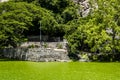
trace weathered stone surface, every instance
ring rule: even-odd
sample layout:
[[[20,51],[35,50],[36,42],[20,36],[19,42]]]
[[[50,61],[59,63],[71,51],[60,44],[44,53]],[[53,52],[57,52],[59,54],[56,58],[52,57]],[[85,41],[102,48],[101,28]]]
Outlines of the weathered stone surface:
[[[89,0],[74,0],[72,1],[81,6],[79,10],[79,12],[82,17],[86,17],[89,13],[91,8],[89,2]]]
[[[9,0],[7,0],[0,0],[0,2],[5,2]]]
[[[69,59],[67,52],[68,51],[63,50],[59,50],[47,49],[33,48],[17,48],[15,49],[11,48],[7,48],[1,51],[3,56],[4,57],[17,59],[21,60],[36,61],[44,62],[57,61],[63,61],[61,62],[65,61],[68,61]]]
[[[85,17],[88,16],[91,11],[98,8],[97,2],[94,0],[93,0],[93,4],[91,6],[90,1],[91,0],[73,0],[73,2],[74,2],[78,5],[80,5],[79,14],[80,12],[81,17]]]

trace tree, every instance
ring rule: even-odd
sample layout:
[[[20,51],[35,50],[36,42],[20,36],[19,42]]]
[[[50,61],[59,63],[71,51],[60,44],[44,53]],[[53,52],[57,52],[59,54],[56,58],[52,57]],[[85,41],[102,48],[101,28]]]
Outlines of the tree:
[[[81,16],[78,14],[78,8],[76,7],[70,7],[66,8],[62,13],[62,16],[64,20],[64,23],[66,23],[75,19],[77,19]]]
[[[6,46],[10,46],[17,47],[18,43],[22,42],[23,41],[24,41],[23,37],[22,33],[23,35],[23,31],[28,29],[27,26],[30,25],[31,18],[30,15],[32,15],[28,13],[25,9],[23,5],[19,4],[17,8],[15,10],[15,6],[18,4],[13,4],[8,2],[6,3],[0,3],[0,15],[1,13],[0,17],[1,21],[0,23],[1,33],[0,35],[4,35],[5,37],[0,39],[0,43],[2,43],[1,45],[2,47]],[[21,5],[21,10],[17,10],[20,8]]]
[[[98,8],[94,9],[95,10],[91,12],[91,14],[84,18],[78,19],[78,21],[80,21],[79,27],[77,24],[76,26],[76,30],[72,31],[72,33],[70,34],[66,33],[68,34],[66,38],[67,38],[71,48],[71,52],[74,52],[74,49],[76,52],[76,48],[78,51],[84,50],[85,52],[86,50],[90,52],[97,53],[119,53],[120,51],[120,27],[119,23],[120,17],[119,9],[118,8],[120,7],[119,5],[120,3],[118,1],[114,0],[107,1],[103,0],[99,0],[97,1],[98,5]],[[67,32],[68,32],[74,28],[72,27],[71,29],[67,30]]]
[[[66,23],[71,20],[79,17],[78,8],[79,6],[75,4],[72,0],[31,0],[33,1],[29,0],[13,0],[11,1],[20,2],[25,2],[32,3],[40,7],[44,8],[53,12],[55,17],[58,17],[58,14],[62,19],[63,17],[64,23]],[[57,18],[56,21],[58,21]]]
[[[62,13],[66,7],[67,8],[69,5],[70,7],[72,2],[69,0],[36,0],[37,3],[36,4],[40,5],[42,7],[52,11],[55,13]]]
[[[49,11],[47,10],[37,6],[33,4],[29,4],[25,2],[16,2],[18,3],[10,2],[6,2],[4,3],[0,3],[0,15],[1,13],[0,18],[1,22],[0,23],[0,43],[3,43],[1,44],[0,45],[2,47],[8,47],[6,46],[16,47],[26,39],[24,39],[26,35],[26,34],[30,34],[27,32],[31,32],[32,27],[33,27],[37,30],[39,30],[39,25],[38,27],[40,20],[43,23],[42,28],[43,30],[47,30],[48,34],[52,35],[51,30],[55,29],[54,27],[57,23],[52,15],[54,15]],[[49,20],[48,18],[49,16]],[[38,28],[35,28],[36,27]]]

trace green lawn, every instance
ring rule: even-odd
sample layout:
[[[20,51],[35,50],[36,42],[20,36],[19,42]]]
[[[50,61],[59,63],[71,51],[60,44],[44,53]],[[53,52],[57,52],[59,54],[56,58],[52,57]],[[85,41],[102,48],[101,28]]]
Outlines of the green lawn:
[[[0,61],[0,80],[120,80],[120,63],[89,63],[75,62],[71,62],[67,63],[63,62],[34,62],[18,61]]]

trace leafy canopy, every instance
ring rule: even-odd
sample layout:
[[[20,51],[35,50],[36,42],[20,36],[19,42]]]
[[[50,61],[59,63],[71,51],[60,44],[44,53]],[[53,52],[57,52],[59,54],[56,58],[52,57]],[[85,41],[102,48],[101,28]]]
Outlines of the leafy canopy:
[[[33,4],[29,4],[24,2],[19,2],[15,3],[11,2],[6,2],[4,3],[0,3],[0,30],[1,30],[0,33],[0,43],[3,43],[1,44],[0,45],[2,47],[6,46],[17,47],[18,45],[18,44],[24,41],[25,34],[30,34],[28,33],[33,27],[35,27],[33,28],[38,27],[37,29],[39,29],[39,26],[35,26],[35,25],[39,25],[39,23],[40,21],[44,23],[42,26],[43,30],[47,30],[49,34],[50,30],[49,29],[50,27],[52,31],[53,29],[53,25],[57,25],[57,23],[52,15],[54,15],[49,11],[44,9]],[[49,20],[48,18],[49,16]],[[44,25],[45,24],[47,25]]]
[[[102,0],[97,0],[98,8],[91,7],[93,8],[91,9],[95,9],[91,12],[91,14],[84,18],[79,18],[77,22],[73,22],[70,24],[79,24],[75,26],[77,27],[76,28],[74,27],[73,26],[66,29],[66,37],[69,43],[69,48],[70,46],[71,53],[79,53],[79,51],[87,51],[95,53],[119,53],[120,51],[120,19],[120,2],[116,0],[108,0],[110,1]],[[69,23],[68,25],[70,25]]]

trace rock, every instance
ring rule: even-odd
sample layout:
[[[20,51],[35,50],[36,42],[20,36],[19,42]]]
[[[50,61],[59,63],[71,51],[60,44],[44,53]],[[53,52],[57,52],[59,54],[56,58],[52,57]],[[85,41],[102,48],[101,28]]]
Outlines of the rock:
[[[95,9],[93,8],[98,9],[98,6],[95,0],[93,0],[94,5],[93,3],[91,8],[91,6],[89,2],[91,0],[74,0],[72,1],[76,3],[76,4],[81,6],[79,10],[78,8],[79,12],[79,15],[80,13],[81,17],[85,17],[89,15],[87,14],[89,14],[91,10],[93,10]]]

